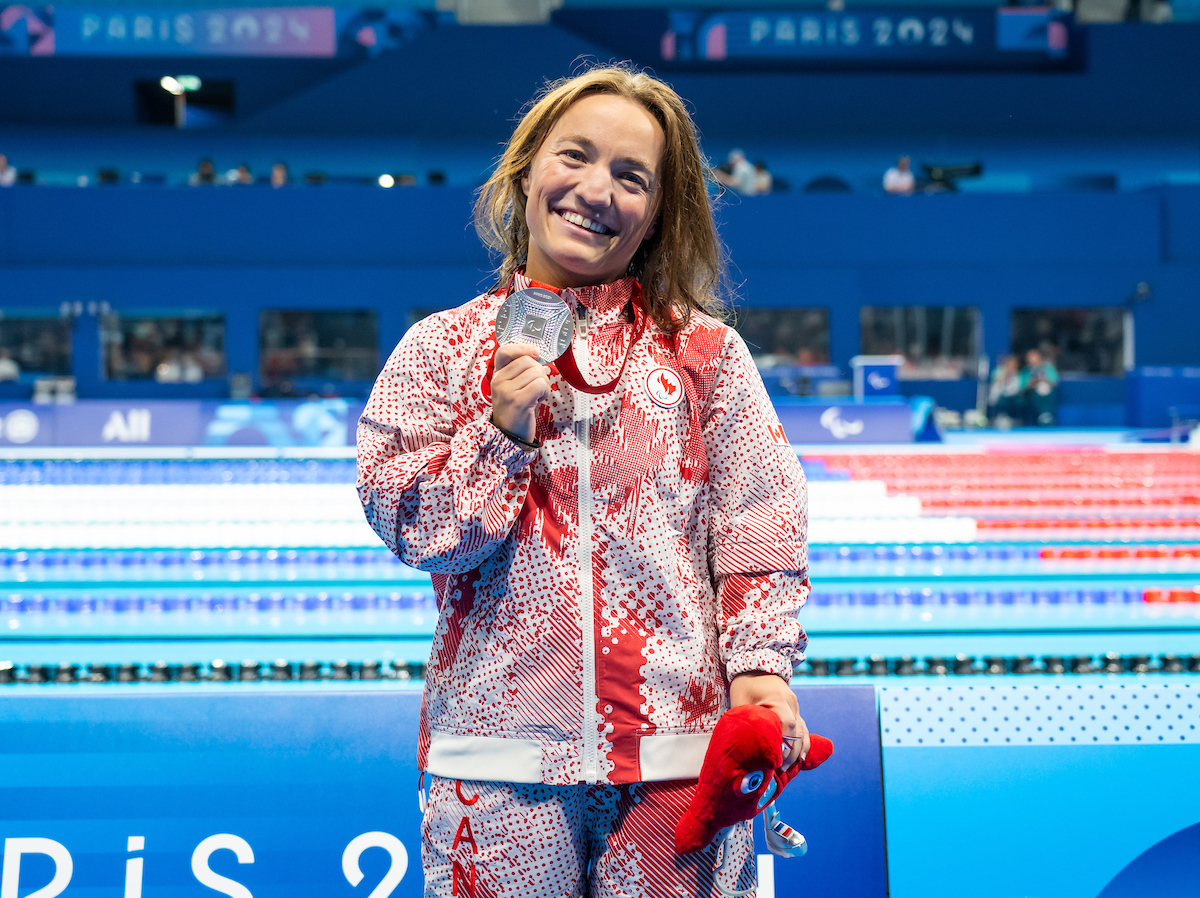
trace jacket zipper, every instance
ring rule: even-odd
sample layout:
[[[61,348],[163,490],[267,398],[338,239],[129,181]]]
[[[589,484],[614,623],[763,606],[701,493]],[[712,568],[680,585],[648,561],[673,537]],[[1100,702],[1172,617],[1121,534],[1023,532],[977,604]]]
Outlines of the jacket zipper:
[[[582,739],[582,780],[591,784],[598,781],[598,722],[596,718],[596,679],[593,584],[592,569],[593,541],[592,492],[590,486],[590,439],[591,395],[575,390],[575,425],[578,448],[578,569],[582,639]],[[584,354],[584,369],[591,375],[591,361],[588,346],[588,308],[577,300],[577,321],[576,332]]]

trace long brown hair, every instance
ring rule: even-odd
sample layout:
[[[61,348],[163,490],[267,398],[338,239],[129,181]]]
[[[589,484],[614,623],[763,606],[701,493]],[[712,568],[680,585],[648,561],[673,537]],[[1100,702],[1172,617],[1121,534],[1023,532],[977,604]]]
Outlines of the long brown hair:
[[[715,182],[711,168],[700,152],[695,127],[682,99],[666,84],[630,65],[605,65],[549,84],[534,98],[518,124],[491,176],[479,191],[475,207],[475,228],[485,245],[504,259],[496,272],[503,282],[528,261],[529,231],[525,215],[526,198],[521,183],[543,141],[565,111],[577,101],[590,94],[613,94],[642,105],[658,122],[664,133],[660,207],[655,235],[643,241],[631,260],[630,273],[639,278],[648,315],[666,332],[676,332],[685,327],[694,309],[722,316],[727,282],[723,252],[717,236],[707,186]]]

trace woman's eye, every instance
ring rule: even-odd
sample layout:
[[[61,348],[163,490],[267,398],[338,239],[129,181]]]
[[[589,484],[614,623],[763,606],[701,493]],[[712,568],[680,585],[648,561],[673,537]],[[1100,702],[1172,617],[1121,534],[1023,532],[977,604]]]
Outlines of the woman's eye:
[[[644,189],[647,186],[645,180],[639,175],[631,173],[626,173],[622,178]]]
[[[743,776],[740,785],[740,791],[744,794],[750,794],[758,790],[764,780],[764,775],[762,771],[753,771]]]

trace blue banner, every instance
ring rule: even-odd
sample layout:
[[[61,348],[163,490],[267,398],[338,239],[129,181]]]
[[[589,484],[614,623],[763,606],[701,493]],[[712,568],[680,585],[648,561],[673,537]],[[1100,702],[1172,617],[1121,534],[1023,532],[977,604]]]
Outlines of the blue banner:
[[[330,7],[299,7],[202,10],[109,9],[92,11],[73,7],[57,7],[55,11],[56,55],[257,56],[334,56],[336,52],[334,10]]]
[[[851,400],[822,402],[806,400],[789,401],[780,399],[774,403],[787,441],[792,444],[835,443],[907,443],[913,441],[913,410],[907,402],[856,403]]]
[[[1072,63],[1076,39],[1069,14],[1043,7],[1017,7],[895,11],[841,11],[795,10],[749,11],[643,10],[613,11],[565,10],[555,14],[554,22],[644,62],[668,67],[713,68],[832,66],[890,68],[1018,68],[1060,67]]]
[[[204,9],[23,6],[0,6],[0,55],[71,56],[238,57],[307,57],[368,56],[398,46],[430,26],[437,16],[412,9],[389,10],[322,7],[260,7]]]
[[[46,688],[7,693],[0,707],[6,738],[0,746],[0,836],[6,846],[0,894],[56,896],[142,898],[201,898],[215,891],[236,898],[414,898],[423,894],[415,754],[420,691],[381,681],[352,688],[311,684]],[[837,752],[827,764],[791,783],[778,802],[784,820],[803,832],[811,846],[806,857],[775,864],[774,895],[847,894],[869,898],[886,896],[880,749],[874,686],[800,687],[799,704],[810,726],[834,740]]]
[[[236,402],[145,400],[82,400],[69,405],[0,404],[0,448],[31,446],[205,446],[346,447],[355,445],[355,426],[365,404],[358,400],[328,399],[305,401],[289,400]],[[912,410],[907,402],[856,403],[849,399],[823,401],[779,399],[774,400],[786,441],[795,444],[824,443],[903,443],[913,441]]]
[[[305,401],[291,400],[234,402],[151,400],[84,400],[65,405],[0,404],[0,448],[28,446],[209,446],[343,447],[354,445],[357,421],[364,403],[343,398]]]

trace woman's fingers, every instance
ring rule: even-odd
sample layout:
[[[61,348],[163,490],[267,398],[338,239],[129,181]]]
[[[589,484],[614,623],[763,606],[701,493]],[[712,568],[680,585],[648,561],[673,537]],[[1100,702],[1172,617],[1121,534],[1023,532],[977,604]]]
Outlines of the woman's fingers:
[[[527,371],[546,368],[535,357],[519,356],[511,361],[502,368],[497,366],[494,370],[493,381],[500,380],[500,381],[509,380]]]
[[[535,355],[519,355],[501,368],[497,366],[492,377],[492,390],[494,395],[499,391],[502,395],[506,392],[512,392],[522,389],[535,381],[542,383],[548,392],[549,386],[549,368],[538,361]],[[499,361],[499,352],[496,359]]]
[[[531,385],[535,385],[548,391],[550,386],[549,377],[549,369],[535,362],[528,368],[515,373],[512,377],[506,380],[508,386],[511,391],[516,392],[524,390]]]
[[[811,741],[807,726],[803,719],[797,715],[790,742],[791,750],[784,762],[784,768],[790,767],[793,763],[806,758],[811,746]]]
[[[799,714],[798,707],[794,694],[788,689],[785,700],[775,705],[774,709],[780,716],[783,734],[786,738],[785,743],[789,749],[783,760],[783,768],[787,768],[807,755],[810,745],[809,735],[806,724]]]
[[[506,344],[498,348],[494,361],[494,371],[491,383],[493,413],[492,418],[497,425],[526,439],[533,439],[535,430],[535,414],[538,404],[550,395],[549,369],[538,361],[536,348],[522,344]]]
[[[498,347],[493,362],[494,370],[498,372],[509,365],[514,360],[522,357],[526,357],[536,361],[538,354],[537,350],[533,345],[518,343],[507,343]]]
[[[539,365],[534,369],[524,371],[505,383],[500,392],[503,394],[503,401],[511,402],[516,412],[534,411],[540,401],[550,397],[550,383],[547,369]],[[494,406],[497,388],[493,385]]]

